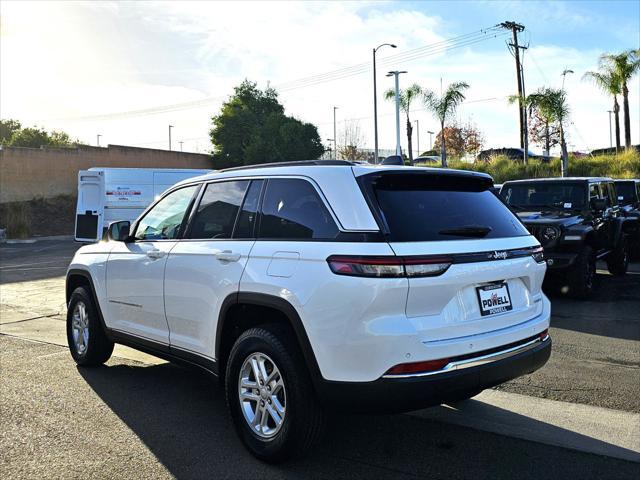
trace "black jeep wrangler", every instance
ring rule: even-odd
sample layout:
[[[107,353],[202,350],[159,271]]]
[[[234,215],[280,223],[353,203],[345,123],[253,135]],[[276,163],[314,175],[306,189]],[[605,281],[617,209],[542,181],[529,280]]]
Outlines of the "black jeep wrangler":
[[[633,257],[640,258],[640,179],[627,179],[625,180],[615,180],[616,192],[621,215],[631,220],[631,225],[629,229],[630,251]]]
[[[613,180],[608,178],[554,178],[511,181],[504,184],[500,194],[505,203],[513,210],[531,233],[541,242],[548,267],[545,281],[560,287],[560,291],[579,298],[587,297],[593,291],[597,259],[604,259],[612,275],[625,275],[629,262],[627,238],[630,220],[621,215]]]

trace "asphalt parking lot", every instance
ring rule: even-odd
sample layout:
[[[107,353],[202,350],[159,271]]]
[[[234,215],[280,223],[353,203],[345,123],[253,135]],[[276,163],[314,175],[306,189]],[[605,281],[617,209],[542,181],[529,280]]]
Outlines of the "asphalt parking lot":
[[[457,405],[392,416],[332,416],[322,446],[308,458],[281,466],[267,466],[249,456],[236,438],[226,412],[221,390],[210,378],[119,346],[105,368],[77,369],[64,345],[64,271],[78,244],[63,239],[26,244],[0,245],[0,462],[1,478],[325,478],[557,478],[571,475],[580,478],[640,478],[640,263],[633,264],[627,277],[616,278],[599,269],[600,288],[592,300],[581,302],[553,295],[551,334],[555,343],[552,358],[542,370]]]

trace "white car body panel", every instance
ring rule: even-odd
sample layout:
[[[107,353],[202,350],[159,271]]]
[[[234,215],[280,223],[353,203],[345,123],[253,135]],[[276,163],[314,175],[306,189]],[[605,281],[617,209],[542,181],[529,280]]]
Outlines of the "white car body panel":
[[[168,254],[177,242],[162,240],[125,243],[116,242],[109,256],[106,271],[106,302],[101,306],[108,327],[147,339],[167,344],[169,343],[169,331],[164,308],[164,272]]]
[[[438,255],[500,251],[540,246],[532,235],[518,237],[446,241],[389,243],[380,240],[372,242],[267,240],[189,240],[123,243],[110,242],[80,249],[70,268],[84,268],[91,272],[99,302],[108,327],[196,353],[208,359],[214,359],[217,325],[222,301],[235,292],[267,294],[287,301],[298,313],[323,378],[332,381],[369,382],[379,379],[394,365],[464,355],[506,345],[538,334],[549,327],[550,305],[541,288],[546,266],[530,257],[454,264],[438,277],[386,278],[359,277],[333,274],[326,260],[331,255],[371,255],[375,256]],[[201,183],[221,179],[268,178],[290,176],[309,179],[323,199],[343,232],[377,232],[379,227],[356,181],[359,176],[385,169],[409,171],[410,167],[342,166],[285,166],[220,172],[188,180],[181,184]],[[476,286],[498,281],[507,281],[514,310],[484,317],[479,314]],[[237,261],[222,262],[215,257],[225,249],[240,256]],[[146,257],[147,251],[154,248],[161,250],[167,255],[154,261]],[[124,257],[138,255],[136,262],[123,262]]]
[[[238,292],[241,277],[252,247],[255,242],[251,240],[206,240],[200,241],[192,240],[178,243],[170,253],[166,264],[164,290],[166,317],[170,332],[170,345],[200,354],[210,359],[215,358],[215,339],[220,309],[224,300],[228,295]]]

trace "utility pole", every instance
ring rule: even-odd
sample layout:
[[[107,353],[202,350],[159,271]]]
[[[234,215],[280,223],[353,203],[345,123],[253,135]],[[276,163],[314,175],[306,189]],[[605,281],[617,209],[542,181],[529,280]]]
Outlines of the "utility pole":
[[[399,75],[403,73],[408,73],[405,71],[389,71],[386,77],[395,76],[395,93],[396,115],[396,155],[401,157],[400,124],[400,106],[399,79]]]
[[[100,137],[102,136],[101,134],[97,134],[97,145],[99,148],[100,144]]]
[[[168,132],[169,147],[169,151],[173,150],[172,149],[171,142],[171,130],[173,127],[173,125],[169,125]]]
[[[420,149],[419,130],[419,120],[416,120],[416,125],[417,143],[417,156],[420,156]]]
[[[513,53],[515,58],[516,64],[517,81],[519,101],[518,103],[519,107],[520,140],[520,147],[524,149],[525,147],[525,138],[526,132],[525,128],[526,116],[526,109],[524,105],[523,76],[520,59],[520,49],[526,49],[526,47],[522,47],[518,45],[518,39],[517,34],[526,28],[522,25],[512,21],[506,21],[500,24],[501,27],[512,31],[513,39],[513,43],[508,44],[513,48]],[[528,155],[525,149],[525,157]]]
[[[612,117],[611,117],[613,112],[612,110],[608,110],[609,118],[609,128],[610,144],[610,148],[613,148],[612,131]]]
[[[180,144],[180,150],[182,153],[183,149],[183,144],[184,142],[182,141],[177,142]]]
[[[373,49],[373,84],[374,106],[374,136],[375,140],[374,155],[374,163],[377,164],[378,162],[378,137],[377,114],[377,98],[376,75],[376,54],[377,50],[384,46],[389,46],[393,48],[397,48],[395,44],[384,43]],[[335,138],[335,132],[334,135]]]
[[[336,124],[336,111],[339,107],[334,106],[333,109],[333,127],[334,133],[333,137],[334,145],[334,160],[337,160],[337,145]]]
[[[431,151],[433,147],[432,144],[433,144],[432,139],[432,137],[435,132],[431,131],[427,131],[428,135],[429,133],[430,139],[430,145],[429,150]]]

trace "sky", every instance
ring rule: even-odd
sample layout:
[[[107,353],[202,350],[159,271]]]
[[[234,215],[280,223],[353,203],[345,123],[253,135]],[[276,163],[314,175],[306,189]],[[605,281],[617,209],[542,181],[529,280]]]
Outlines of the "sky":
[[[373,97],[372,48],[385,42],[396,44],[398,48],[382,47],[377,54],[379,148],[395,149],[395,104],[383,99],[384,91],[393,87],[393,79],[385,75],[390,70],[407,70],[400,78],[400,87],[415,83],[437,92],[451,82],[466,81],[470,86],[456,116],[458,123],[472,122],[485,135],[485,147],[519,146],[517,108],[506,99],[517,92],[515,62],[508,49],[509,31],[490,28],[509,19],[526,26],[518,41],[528,47],[523,56],[526,92],[545,86],[561,88],[563,69],[572,69],[565,82],[571,113],[568,129],[569,149],[582,151],[609,146],[609,119],[612,99],[582,78],[585,71],[597,69],[599,54],[640,47],[640,1],[539,1],[309,2],[101,2],[37,2],[2,0],[0,4],[0,117],[18,119],[25,125],[62,130],[86,144],[114,144],[167,149],[169,124],[172,128],[173,149],[204,153],[213,149],[209,140],[211,118],[244,78],[276,89],[288,115],[316,125],[325,145],[333,135],[334,105],[339,139],[346,125],[359,126],[364,147],[373,148]],[[411,120],[418,121],[421,151],[429,148],[429,131],[438,132],[438,123],[418,100],[412,105]],[[640,144],[640,75],[629,84],[632,142]],[[402,149],[406,149],[406,136],[402,117]]]

